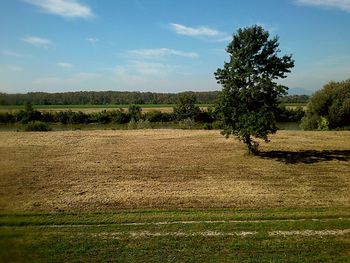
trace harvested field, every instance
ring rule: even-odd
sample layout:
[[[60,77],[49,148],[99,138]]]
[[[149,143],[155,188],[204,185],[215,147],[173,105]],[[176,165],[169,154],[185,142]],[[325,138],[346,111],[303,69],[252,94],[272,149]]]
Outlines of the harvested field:
[[[127,131],[81,131],[40,133],[4,132],[0,133],[1,211],[104,211],[134,209],[233,208],[248,209],[293,207],[297,208],[326,207],[350,207],[350,132],[302,132],[282,131],[272,137],[272,143],[263,144],[261,156],[249,156],[241,143],[233,139],[227,140],[216,131],[150,130]]]

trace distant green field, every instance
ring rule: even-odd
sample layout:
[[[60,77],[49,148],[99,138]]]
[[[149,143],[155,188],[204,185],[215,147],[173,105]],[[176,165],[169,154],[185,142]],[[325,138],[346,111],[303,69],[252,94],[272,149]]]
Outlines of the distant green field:
[[[307,105],[307,103],[282,103],[282,106],[291,107],[306,107]]]
[[[228,210],[147,211],[105,213],[42,213],[4,214],[0,215],[0,262],[7,262],[117,262],[348,262],[350,250],[350,210],[346,208],[339,209],[312,209]]]
[[[127,108],[131,105],[127,104],[118,104],[120,105],[112,104],[107,104],[105,105],[33,105],[34,108],[40,110],[48,110],[53,109],[51,110],[59,109],[57,110],[72,109],[108,109]],[[136,104],[142,108],[156,108],[154,109],[161,108],[171,108],[175,106],[175,104]],[[12,110],[17,110],[24,109],[24,105],[0,105],[0,109],[1,111]],[[304,107],[307,105],[304,103],[284,103],[281,105],[288,107]],[[212,104],[197,104],[197,106],[202,107],[209,107],[214,105]]]

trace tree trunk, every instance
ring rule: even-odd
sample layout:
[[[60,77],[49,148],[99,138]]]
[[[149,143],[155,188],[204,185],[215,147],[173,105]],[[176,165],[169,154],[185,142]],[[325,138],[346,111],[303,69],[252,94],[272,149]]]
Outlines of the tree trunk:
[[[243,136],[243,142],[247,145],[249,153],[250,154],[254,154],[255,156],[258,152],[258,148],[257,145],[253,142],[249,134]]]

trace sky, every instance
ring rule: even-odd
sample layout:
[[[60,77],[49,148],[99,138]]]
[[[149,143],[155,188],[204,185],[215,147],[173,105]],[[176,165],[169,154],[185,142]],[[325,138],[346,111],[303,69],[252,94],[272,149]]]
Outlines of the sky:
[[[312,93],[330,81],[340,81],[350,78],[350,0],[189,0],[14,0],[0,0],[0,92],[13,93],[23,93],[36,91],[51,92],[80,91],[101,91],[110,90],[117,91],[168,92],[221,90],[213,74],[229,57],[225,50],[233,35],[240,28],[257,24],[263,26],[273,36],[278,35],[280,44],[281,54],[292,54],[296,64],[289,76],[279,82],[290,88],[291,92]]]

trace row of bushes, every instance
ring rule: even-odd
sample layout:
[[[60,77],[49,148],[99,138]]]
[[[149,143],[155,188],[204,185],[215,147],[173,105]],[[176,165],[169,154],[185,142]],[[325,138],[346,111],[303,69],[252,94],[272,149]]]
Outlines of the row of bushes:
[[[169,113],[157,111],[142,113],[140,109],[131,108],[127,111],[119,109],[118,110],[104,111],[93,113],[88,113],[68,111],[52,112],[42,112],[34,110],[28,111],[23,110],[12,113],[7,112],[3,113],[0,113],[0,123],[12,123],[19,122],[25,124],[35,121],[68,124],[78,124],[99,123],[103,124],[112,123],[122,124],[129,123],[132,119],[136,121],[141,120],[152,122],[163,122],[180,121],[188,118],[182,118],[175,113]],[[283,108],[277,116],[277,122],[293,122],[300,121],[304,115],[304,111],[301,109],[291,110]],[[192,118],[195,122],[210,123],[220,120],[220,116],[213,111],[209,110],[207,111],[200,111]]]

